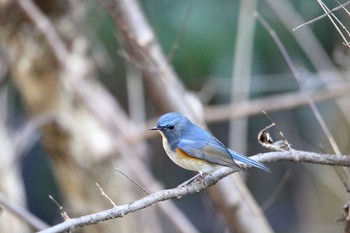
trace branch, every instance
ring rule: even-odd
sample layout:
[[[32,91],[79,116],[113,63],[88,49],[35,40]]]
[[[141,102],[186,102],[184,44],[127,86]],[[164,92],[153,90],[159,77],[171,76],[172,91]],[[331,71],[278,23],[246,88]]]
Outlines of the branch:
[[[136,0],[120,0],[116,1],[108,0],[98,0],[101,5],[111,16],[114,20],[118,30],[118,36],[122,42],[128,57],[140,71],[144,77],[145,85],[152,88],[149,94],[164,112],[176,110],[186,115],[190,115],[198,117],[198,111],[194,111],[193,106],[198,106],[198,100],[193,99],[186,91],[182,83],[178,81],[179,79],[164,55],[153,31]],[[184,104],[179,99],[187,98],[189,105]]]
[[[73,230],[85,226],[95,224],[102,221],[123,217],[127,214],[135,212],[153,205],[159,202],[171,199],[178,199],[183,197],[200,191],[217,183],[221,179],[237,171],[230,168],[224,167],[204,177],[200,180],[197,180],[185,186],[159,191],[143,198],[127,204],[118,206],[104,211],[76,218],[73,218],[42,231],[39,233],[46,233],[63,232],[69,230]],[[326,165],[339,166],[350,166],[350,156],[346,155],[341,155],[321,154],[313,152],[290,150],[291,151],[277,152],[272,152],[260,154],[250,157],[257,161],[262,162],[275,162],[280,161],[303,162]]]
[[[230,104],[226,104],[211,106],[206,107],[205,111],[206,121],[210,122],[214,122],[221,121],[229,119],[256,115],[261,114],[262,111],[270,112],[274,111],[278,111],[286,109],[290,109],[309,104],[308,100],[309,99],[305,98],[305,93],[298,91],[299,92],[283,94],[274,95],[257,99]],[[329,85],[326,90],[315,91],[315,92],[309,95],[310,99],[315,102],[321,101],[348,96],[349,96],[350,92],[350,83],[340,82],[342,83]],[[236,111],[237,108],[240,111]]]
[[[328,16],[334,12],[338,10],[343,8],[349,4],[350,4],[350,1],[346,2],[345,3],[340,5],[325,13],[324,14],[317,17],[309,21],[298,26],[294,28],[293,27],[293,31],[295,31],[305,26],[316,22],[322,19],[323,18]]]
[[[17,0],[19,5],[27,15],[35,24],[47,41],[52,50],[60,64],[64,67],[66,66],[66,59],[68,52],[66,47],[51,22],[42,12],[36,5],[32,0]]]
[[[350,155],[342,155],[324,154],[313,152],[302,151],[296,150],[289,150],[291,151],[277,152],[272,152],[260,154],[253,157],[256,161],[263,162],[273,162],[282,161],[299,162],[303,162],[315,164],[350,167]]]
[[[41,220],[31,213],[26,209],[14,202],[8,199],[4,194],[0,193],[0,205],[4,207],[22,220],[23,220],[33,228],[37,230],[42,230],[48,227],[49,227],[46,223]]]

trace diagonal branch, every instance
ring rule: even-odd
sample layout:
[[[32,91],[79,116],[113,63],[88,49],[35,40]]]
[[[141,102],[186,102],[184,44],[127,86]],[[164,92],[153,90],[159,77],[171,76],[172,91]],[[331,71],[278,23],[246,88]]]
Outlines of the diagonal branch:
[[[0,206],[5,207],[7,211],[11,212],[17,216],[22,220],[23,220],[30,226],[34,229],[38,230],[42,230],[49,227],[47,224],[28,211],[27,209],[12,201],[7,198],[4,194],[0,192]]]
[[[151,206],[159,202],[171,199],[178,199],[183,197],[200,191],[217,183],[221,179],[237,171],[230,168],[222,168],[204,177],[200,180],[195,181],[185,186],[162,190],[130,203],[122,205],[100,212],[76,218],[73,218],[42,231],[39,233],[52,233],[63,232],[69,230],[73,230],[85,226],[94,224],[111,219],[123,217],[127,214],[132,213]],[[264,153],[250,157],[257,161],[262,162],[275,162],[280,161],[303,162],[326,165],[341,166],[350,166],[350,157],[347,155],[341,155],[321,154],[312,152],[293,150],[288,151]]]
[[[294,28],[293,27],[293,31],[295,31],[305,26],[316,22],[322,19],[323,18],[328,16],[334,12],[343,8],[349,4],[350,4],[350,1],[346,2],[344,4],[340,4],[340,5],[325,13],[313,19],[308,21],[305,23],[301,24],[298,26]]]
[[[64,68],[66,65],[66,59],[68,52],[66,47],[52,24],[47,18],[40,10],[33,1],[29,0],[17,0],[19,5],[28,16],[35,24],[42,34],[44,36],[45,36],[47,41],[59,62]]]

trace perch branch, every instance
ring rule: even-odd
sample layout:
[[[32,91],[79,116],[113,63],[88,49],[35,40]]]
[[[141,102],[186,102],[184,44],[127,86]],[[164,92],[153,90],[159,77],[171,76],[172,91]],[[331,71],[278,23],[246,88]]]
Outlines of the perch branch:
[[[221,179],[237,171],[230,168],[222,168],[206,176],[201,179],[184,186],[166,190],[162,190],[130,203],[122,205],[100,212],[76,218],[73,218],[42,231],[39,233],[46,233],[63,232],[69,230],[73,230],[85,226],[98,223],[99,222],[122,217],[126,215],[148,207],[165,200],[172,199],[178,199],[184,196],[198,192],[217,183]],[[321,154],[312,152],[293,150],[280,152],[272,152],[260,154],[250,157],[257,161],[262,162],[275,162],[279,161],[302,162],[317,164],[337,166],[350,166],[350,157],[347,155],[341,155]]]

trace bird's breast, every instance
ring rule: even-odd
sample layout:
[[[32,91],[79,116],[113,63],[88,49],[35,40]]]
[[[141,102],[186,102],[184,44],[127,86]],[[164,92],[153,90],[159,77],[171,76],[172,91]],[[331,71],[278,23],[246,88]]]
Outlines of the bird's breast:
[[[201,173],[209,173],[217,169],[217,166],[202,159],[191,156],[186,153],[180,149],[178,148],[172,150],[170,145],[166,137],[161,133],[162,135],[162,140],[164,149],[168,156],[174,163],[183,168]]]

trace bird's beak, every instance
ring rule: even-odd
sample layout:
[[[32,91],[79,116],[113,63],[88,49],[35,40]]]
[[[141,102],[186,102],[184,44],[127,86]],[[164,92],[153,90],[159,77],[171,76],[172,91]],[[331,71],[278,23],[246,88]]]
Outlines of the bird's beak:
[[[155,126],[151,128],[149,129],[151,130],[159,130],[159,127],[157,125]]]

